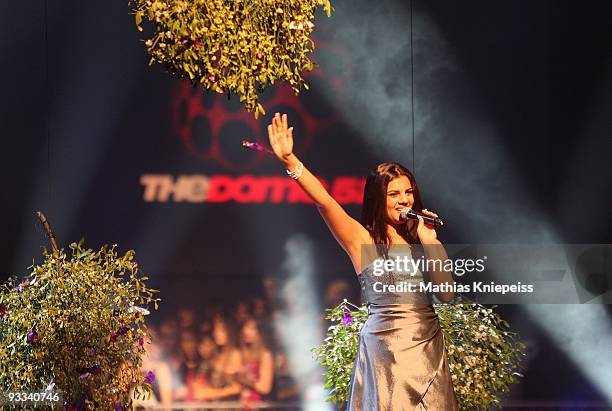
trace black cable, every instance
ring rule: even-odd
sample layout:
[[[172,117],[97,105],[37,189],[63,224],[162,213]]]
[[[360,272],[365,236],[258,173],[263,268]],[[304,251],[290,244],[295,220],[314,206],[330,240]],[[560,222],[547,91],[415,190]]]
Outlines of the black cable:
[[[48,34],[48,7],[47,0],[43,0],[44,18],[44,68],[43,72],[44,80],[45,97],[44,104],[44,128],[47,150],[47,206],[50,207],[52,198],[51,196],[52,188],[51,166],[50,164],[51,160],[50,145],[49,119],[50,111],[49,107],[50,105],[48,64],[49,59]]]
[[[411,68],[411,108],[412,142],[412,172],[416,174],[415,151],[415,128],[414,97],[414,64],[413,41],[413,0],[410,0],[410,46],[411,60],[410,64]]]

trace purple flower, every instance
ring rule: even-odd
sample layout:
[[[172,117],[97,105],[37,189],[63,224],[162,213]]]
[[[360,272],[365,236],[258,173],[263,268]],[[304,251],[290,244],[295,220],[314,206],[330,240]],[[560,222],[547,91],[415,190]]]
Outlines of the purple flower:
[[[24,287],[21,284],[19,285],[18,286],[13,288],[12,291],[16,292],[20,292],[22,291]]]
[[[38,342],[38,335],[35,329],[34,329],[27,334],[27,339],[29,343],[34,344]]]
[[[117,342],[118,339],[120,335],[116,333],[111,333],[110,336],[110,342],[113,343]]]
[[[117,334],[121,335],[125,335],[129,330],[130,328],[126,326],[121,326],[117,332]]]
[[[148,371],[144,379],[144,383],[147,384],[151,384],[155,379],[155,375],[152,371]]]
[[[91,367],[90,368],[90,373],[94,375],[98,375],[101,374],[102,371],[100,366],[99,365],[95,365]]]
[[[5,304],[3,303],[1,303],[0,306],[0,317],[1,319],[5,319],[7,316],[7,308]]]
[[[343,308],[343,312],[342,321],[345,326],[353,323],[353,319],[351,315],[350,309],[347,308],[349,307],[344,306]]]
[[[141,337],[139,337],[138,341],[138,345],[140,348],[144,348],[144,339],[141,335]]]
[[[122,408],[121,403],[116,403],[115,407],[115,411],[121,411]]]

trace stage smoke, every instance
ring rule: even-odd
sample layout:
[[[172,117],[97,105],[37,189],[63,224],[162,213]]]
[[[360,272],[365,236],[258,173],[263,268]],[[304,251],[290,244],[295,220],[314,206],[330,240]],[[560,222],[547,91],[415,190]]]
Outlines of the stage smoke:
[[[283,345],[283,349],[287,354],[289,366],[300,390],[304,395],[303,411],[319,411],[332,410],[330,404],[325,401],[326,393],[323,388],[322,371],[314,359],[310,349],[321,344],[323,339],[322,328],[321,309],[316,290],[316,269],[314,262],[313,247],[309,238],[300,234],[294,234],[285,242],[285,258],[283,264],[283,269],[286,274],[286,279],[280,291],[281,297],[285,302],[286,310],[274,318],[274,325],[277,333],[280,337]]]

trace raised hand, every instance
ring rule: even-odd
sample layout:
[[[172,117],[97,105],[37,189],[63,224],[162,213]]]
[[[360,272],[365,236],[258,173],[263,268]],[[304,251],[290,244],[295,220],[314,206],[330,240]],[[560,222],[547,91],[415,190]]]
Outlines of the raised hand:
[[[277,112],[272,120],[272,123],[267,127],[270,144],[276,156],[282,161],[286,161],[293,152],[293,137],[292,135],[293,127],[288,127],[287,116],[286,114],[281,115]]]

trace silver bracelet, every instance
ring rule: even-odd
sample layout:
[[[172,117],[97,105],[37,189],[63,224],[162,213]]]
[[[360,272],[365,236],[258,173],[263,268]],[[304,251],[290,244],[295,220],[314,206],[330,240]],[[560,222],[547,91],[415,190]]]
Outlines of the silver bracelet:
[[[304,167],[302,162],[300,162],[296,167],[294,171],[290,171],[289,169],[286,169],[286,174],[287,172],[288,176],[295,180],[299,179],[301,176],[303,172]]]

